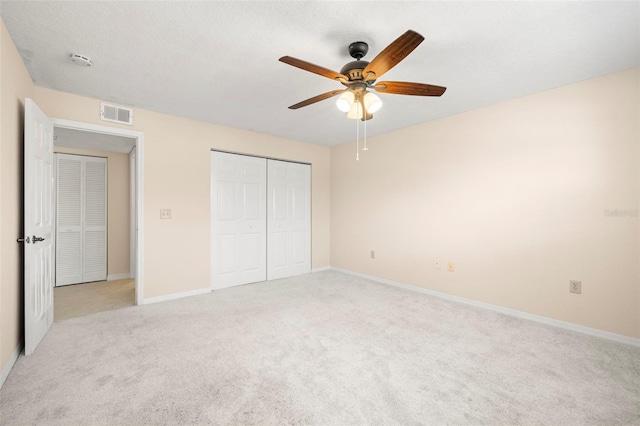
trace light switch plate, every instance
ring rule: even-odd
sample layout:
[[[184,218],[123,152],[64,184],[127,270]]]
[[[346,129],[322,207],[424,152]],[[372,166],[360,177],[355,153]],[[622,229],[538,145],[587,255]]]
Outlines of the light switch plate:
[[[570,286],[569,290],[571,293],[580,294],[581,294],[581,281],[574,280],[570,280]]]
[[[171,209],[161,209],[160,212],[160,218],[163,219],[171,219]]]

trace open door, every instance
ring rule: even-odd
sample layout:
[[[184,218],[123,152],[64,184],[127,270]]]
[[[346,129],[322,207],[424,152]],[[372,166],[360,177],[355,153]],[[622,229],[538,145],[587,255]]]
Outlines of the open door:
[[[34,351],[53,323],[54,247],[54,232],[53,219],[54,197],[53,155],[53,126],[48,118],[31,99],[27,98],[25,102],[24,179],[24,226],[25,230],[24,247],[25,282],[24,286],[25,316],[25,355],[30,355]]]

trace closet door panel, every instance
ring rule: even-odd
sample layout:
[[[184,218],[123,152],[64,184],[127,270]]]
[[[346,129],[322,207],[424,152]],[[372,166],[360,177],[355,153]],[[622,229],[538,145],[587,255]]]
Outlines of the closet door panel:
[[[268,223],[267,276],[269,280],[307,273],[311,271],[310,246],[310,165],[273,160],[268,160],[268,190],[269,198]]]
[[[214,236],[214,243],[212,249],[212,260],[214,272],[213,280],[219,288],[230,286],[239,281],[236,260],[239,254],[237,228],[236,198],[235,163],[222,161],[217,163],[219,176],[212,189],[212,204],[214,205],[212,229]]]
[[[288,242],[288,237],[286,232],[272,232],[269,236],[269,265],[271,270],[277,270],[281,268],[285,268],[287,266]]]
[[[84,191],[84,219],[83,240],[84,244],[83,251],[83,278],[84,282],[107,280],[107,166],[106,159],[86,157],[84,163],[85,168]]]
[[[307,252],[306,248],[307,242],[307,233],[304,231],[297,230],[292,232],[292,251],[291,260],[292,264],[297,266],[304,265],[307,261]]]
[[[83,267],[83,282],[105,281],[107,277],[106,264],[106,258],[107,254],[106,247],[106,238],[105,231],[85,231],[84,234]]]
[[[66,232],[62,231],[58,233],[56,243],[57,247],[56,258],[56,286],[61,286],[80,283],[82,282],[82,276],[81,263],[82,259],[81,232]]]
[[[211,156],[212,171],[211,178],[212,245],[211,252],[212,278],[211,287],[215,289],[266,280],[266,159],[212,151]]]
[[[236,266],[235,261],[237,254],[236,244],[237,240],[236,236],[232,234],[219,234],[218,239],[218,243],[216,253],[216,257],[219,262],[218,272],[221,279],[225,279],[229,275],[236,275]]]
[[[56,154],[57,175],[56,232],[56,286],[106,280],[107,274],[107,167],[106,159],[102,158],[63,154]]]
[[[254,272],[258,271],[262,262],[260,262],[260,257],[262,254],[262,250],[260,250],[260,237],[259,233],[246,233],[241,237],[242,245],[241,251],[244,255],[242,261],[243,262],[242,269],[245,273]]]
[[[56,286],[74,284],[82,282],[82,160],[76,156],[56,154],[57,183],[56,222]]]

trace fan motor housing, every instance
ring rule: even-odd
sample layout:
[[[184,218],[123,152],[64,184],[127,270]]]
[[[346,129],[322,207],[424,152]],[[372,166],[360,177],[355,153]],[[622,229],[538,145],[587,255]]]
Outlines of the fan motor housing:
[[[350,81],[357,80],[362,80],[362,72],[370,62],[360,60],[356,60],[348,63],[341,69],[340,73],[347,76]]]

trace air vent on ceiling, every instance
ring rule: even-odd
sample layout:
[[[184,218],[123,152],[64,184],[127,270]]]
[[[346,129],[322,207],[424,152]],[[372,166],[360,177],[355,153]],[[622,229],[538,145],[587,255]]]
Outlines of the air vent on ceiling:
[[[118,106],[101,103],[101,111],[100,116],[101,120],[106,121],[114,122],[131,125],[133,124],[133,110],[129,108],[120,107]]]

